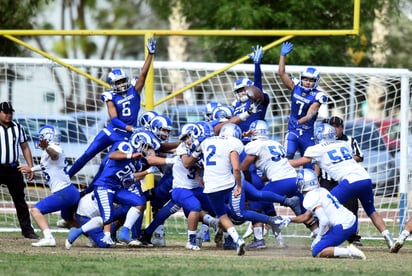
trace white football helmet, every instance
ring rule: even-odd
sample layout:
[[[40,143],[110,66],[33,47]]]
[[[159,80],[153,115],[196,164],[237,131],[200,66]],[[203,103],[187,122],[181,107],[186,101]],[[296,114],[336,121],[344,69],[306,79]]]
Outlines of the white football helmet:
[[[59,144],[61,139],[61,135],[59,130],[55,127],[51,125],[45,125],[40,128],[37,135],[38,142],[35,144],[36,148],[39,148],[38,141],[39,142],[43,140],[47,140],[48,143],[54,143]]]
[[[334,127],[326,123],[321,123],[317,128],[315,132],[315,138],[318,143],[322,142],[323,141],[332,141],[336,140],[336,131]]]
[[[248,101],[248,97],[246,93],[239,93],[238,89],[244,88],[248,86],[253,85],[253,82],[247,78],[240,78],[236,80],[234,84],[234,95],[237,101],[244,102]]]
[[[249,130],[253,130],[254,132],[252,136],[252,140],[256,140],[259,139],[263,140],[264,139],[268,139],[269,132],[269,128],[267,122],[263,120],[256,120],[252,122],[249,127]]]
[[[320,81],[320,74],[318,70],[312,67],[307,67],[305,70],[300,73],[299,81],[299,85],[307,92],[309,92],[317,88],[318,85]],[[303,77],[304,78],[314,79],[315,81],[312,87],[308,89],[303,86],[302,81]]]
[[[220,130],[219,135],[219,136],[224,137],[234,137],[240,139],[242,139],[242,131],[238,125],[231,123],[225,123]]]
[[[318,177],[315,172],[315,171],[311,169],[306,168],[300,170],[297,175],[297,184],[299,187],[301,193],[310,191],[319,187],[318,181]]]
[[[131,84],[128,75],[121,69],[116,68],[118,69],[113,69],[108,75],[107,81],[111,87],[112,91],[121,93],[126,92],[129,88]]]
[[[143,113],[139,119],[139,124],[149,130],[150,130],[150,123],[152,119],[158,115],[160,115],[157,112],[153,111],[147,111]]]
[[[165,115],[157,115],[151,120],[150,125],[150,126],[152,133],[156,135],[160,140],[164,142],[168,140],[171,131],[173,127],[171,119]]]

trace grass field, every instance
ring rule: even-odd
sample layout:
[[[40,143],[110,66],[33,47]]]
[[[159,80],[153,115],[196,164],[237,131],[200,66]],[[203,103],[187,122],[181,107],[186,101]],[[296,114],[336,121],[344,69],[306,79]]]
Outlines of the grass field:
[[[77,240],[71,250],[65,250],[64,245],[65,233],[55,233],[58,243],[56,248],[34,248],[30,245],[32,241],[23,239],[18,232],[0,233],[0,275],[101,275],[105,274],[122,275],[407,275],[411,273],[412,249],[412,244],[408,241],[398,254],[389,254],[384,240],[365,240],[362,249],[367,256],[367,260],[342,259],[320,259],[312,257],[310,251],[311,239],[285,237],[289,246],[286,250],[277,248],[273,237],[266,237],[268,248],[264,250],[246,252],[245,256],[239,257],[235,252],[216,248],[214,243],[205,243],[201,251],[190,251],[184,248],[186,238],[180,234],[167,235],[167,246],[163,248],[135,248],[119,247],[108,249],[86,248],[87,238],[82,237]]]

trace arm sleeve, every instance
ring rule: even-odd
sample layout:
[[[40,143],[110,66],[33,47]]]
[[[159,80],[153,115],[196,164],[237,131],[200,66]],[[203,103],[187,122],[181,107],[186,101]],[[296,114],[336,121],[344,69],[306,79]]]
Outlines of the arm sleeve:
[[[117,117],[113,117],[111,120],[111,121],[116,128],[122,129],[126,129],[127,124],[122,121]]]
[[[254,77],[254,86],[255,86],[262,90],[263,93],[262,82],[262,76],[260,64],[255,64]]]

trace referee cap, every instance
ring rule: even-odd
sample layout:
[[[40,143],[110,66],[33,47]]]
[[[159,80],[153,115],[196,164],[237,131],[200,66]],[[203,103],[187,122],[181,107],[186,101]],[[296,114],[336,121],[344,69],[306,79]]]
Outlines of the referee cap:
[[[328,124],[333,125],[339,126],[343,126],[343,121],[340,117],[334,116],[330,118],[328,122]]]
[[[15,111],[12,106],[10,102],[1,102],[0,105],[0,111],[9,112],[13,112]]]

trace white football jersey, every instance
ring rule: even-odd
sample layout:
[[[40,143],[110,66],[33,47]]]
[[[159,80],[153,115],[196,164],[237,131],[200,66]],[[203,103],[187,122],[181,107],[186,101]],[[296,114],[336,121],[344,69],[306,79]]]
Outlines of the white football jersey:
[[[352,158],[352,152],[351,148],[346,141],[332,141],[328,142],[322,142],[316,145],[307,148],[304,154],[305,157],[310,157],[315,160],[322,170],[323,170],[334,179],[339,182],[346,178],[351,183],[361,180],[370,179],[370,176],[364,168]]]
[[[81,198],[78,204],[77,210],[77,214],[87,217],[91,218],[95,217],[100,216],[100,213],[97,201],[94,195],[94,192],[90,192]]]
[[[71,184],[70,176],[66,173],[68,164],[65,156],[61,147],[57,144],[52,143],[48,145],[58,153],[58,160],[52,160],[46,151],[47,150],[43,150],[41,157],[40,164],[43,174],[52,193],[54,193],[65,188]]]
[[[234,151],[238,152],[240,156],[244,149],[243,143],[239,139],[232,137],[226,137],[214,136],[206,139],[201,143],[201,150],[203,154],[204,174],[203,178],[204,182],[204,193],[210,193],[220,191],[234,187],[235,183],[235,179],[232,172],[232,165],[230,159],[230,153]]]
[[[178,157],[177,161],[173,164],[173,188],[182,188],[191,189],[196,188],[201,186],[197,179],[197,172],[199,168],[195,164],[189,169],[185,168],[182,162],[181,156],[185,154],[188,155],[188,150],[183,142],[176,149],[176,153]]]
[[[245,146],[245,150],[246,154],[256,156],[255,166],[258,170],[262,171],[265,176],[271,181],[275,181],[283,179],[292,178],[297,176],[296,170],[290,164],[286,156],[286,151],[284,147],[279,143],[273,140],[255,140],[250,142]]]
[[[308,192],[304,197],[303,203],[303,207],[307,210],[315,214],[315,208],[322,205],[324,212],[328,219],[330,224],[329,226],[333,226],[341,224],[344,230],[350,227],[355,223],[356,219],[355,215],[349,210],[340,203],[329,191],[321,187],[315,189]]]

